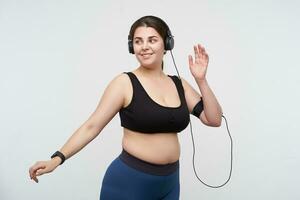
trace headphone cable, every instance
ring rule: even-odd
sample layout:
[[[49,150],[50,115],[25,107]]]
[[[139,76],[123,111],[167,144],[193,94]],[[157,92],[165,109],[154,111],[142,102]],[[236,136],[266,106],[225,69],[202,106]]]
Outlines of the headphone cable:
[[[231,145],[231,160],[230,171],[228,179],[222,184],[218,186],[214,186],[207,184],[204,182],[199,178],[195,169],[195,163],[194,165],[195,159],[195,146],[194,142],[192,128],[192,124],[190,120],[190,126],[192,139],[193,147],[193,166],[194,172],[199,181],[208,187],[214,188],[218,188],[222,187],[228,183],[231,177],[232,171],[233,155],[232,148],[233,150],[233,145],[232,138],[229,131],[227,123],[227,121],[224,115],[221,116],[225,119],[225,120],[228,133],[230,138],[231,143],[230,147]]]
[[[233,156],[233,143],[231,135],[229,131],[227,121],[224,115],[222,113],[222,117],[225,119],[227,131],[230,138],[231,154],[231,160],[230,171],[228,179],[222,184],[218,186],[214,186],[207,184],[201,180],[197,174],[195,167],[195,147],[193,134],[192,129],[192,124],[190,118],[190,114],[189,117],[190,127],[192,140],[193,148],[193,169],[196,176],[199,181],[206,186],[212,188],[218,188],[222,187],[228,183],[231,177],[232,172]],[[171,49],[170,52],[172,57],[173,63],[177,72],[179,79],[181,80],[174,58],[172,51]],[[182,82],[181,83],[182,85]]]

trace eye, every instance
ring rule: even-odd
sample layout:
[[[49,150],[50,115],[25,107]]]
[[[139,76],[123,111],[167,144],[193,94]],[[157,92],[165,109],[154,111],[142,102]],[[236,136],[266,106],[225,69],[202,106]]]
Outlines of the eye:
[[[138,39],[133,41],[135,42],[133,43],[137,44],[141,44],[141,40]]]
[[[152,39],[149,39],[150,44],[151,43],[155,43],[157,40],[154,38],[150,38]]]

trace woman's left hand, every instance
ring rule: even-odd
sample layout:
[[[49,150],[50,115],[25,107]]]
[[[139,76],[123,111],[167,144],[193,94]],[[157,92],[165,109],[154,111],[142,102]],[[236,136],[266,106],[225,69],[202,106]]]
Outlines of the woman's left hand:
[[[190,70],[195,79],[201,80],[205,80],[209,58],[208,54],[205,52],[205,48],[199,44],[196,46],[194,46],[195,59],[195,63],[193,60],[193,58],[190,54],[189,57],[189,64]]]

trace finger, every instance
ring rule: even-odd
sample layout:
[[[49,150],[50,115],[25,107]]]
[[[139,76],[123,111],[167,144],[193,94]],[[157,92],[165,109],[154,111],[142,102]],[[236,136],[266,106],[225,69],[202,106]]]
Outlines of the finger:
[[[193,64],[193,58],[190,54],[188,57],[189,63],[190,68]]]
[[[37,170],[42,169],[46,168],[44,167],[46,166],[42,165],[42,163],[37,163],[37,164],[33,166],[30,168],[30,174],[32,179],[35,175],[37,171]]]
[[[30,178],[31,179],[30,167],[28,171]]]
[[[44,169],[47,167],[42,163],[41,163],[37,164],[37,165],[33,167],[33,172],[35,172],[40,169]]]
[[[203,46],[200,44],[198,44],[198,47],[201,52],[205,52],[205,50],[204,46]]]
[[[30,167],[29,172],[31,180],[32,179],[34,174],[34,170],[33,167]]]
[[[39,182],[36,176],[34,176],[33,179],[37,184]]]
[[[200,57],[203,52],[202,46],[199,44],[198,43],[197,49],[199,56]]]
[[[199,53],[197,47],[198,46],[194,46],[194,49],[195,59],[198,59],[199,57]]]
[[[205,48],[203,47],[199,44],[198,43],[199,54],[201,55],[199,55],[202,59],[204,56],[205,52]]]
[[[208,54],[204,54],[206,55],[207,64],[209,62],[209,58]]]
[[[30,167],[29,172],[30,179],[32,179],[32,176],[31,169]]]
[[[200,45],[202,44],[198,44],[198,48],[200,52],[204,52],[202,51],[206,49],[202,46]]]
[[[44,174],[44,172],[45,174],[47,170],[45,169],[47,168],[43,168],[38,170],[37,169],[36,176],[40,176]]]
[[[204,54],[206,59],[210,58],[209,57],[207,53]]]
[[[34,180],[37,184],[38,182],[38,180],[35,174],[31,174],[30,176],[31,180]]]

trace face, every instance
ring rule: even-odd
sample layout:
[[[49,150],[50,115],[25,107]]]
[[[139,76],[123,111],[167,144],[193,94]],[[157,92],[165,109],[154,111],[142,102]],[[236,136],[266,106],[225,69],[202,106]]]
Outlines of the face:
[[[164,53],[164,43],[162,38],[159,34],[154,28],[150,27],[139,27],[135,30],[133,40],[133,46],[135,54],[138,60],[142,66],[147,67],[161,67],[161,65]]]

